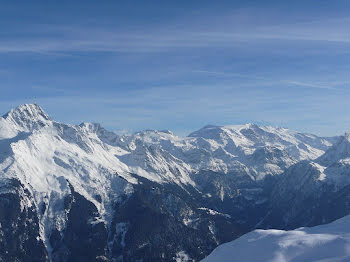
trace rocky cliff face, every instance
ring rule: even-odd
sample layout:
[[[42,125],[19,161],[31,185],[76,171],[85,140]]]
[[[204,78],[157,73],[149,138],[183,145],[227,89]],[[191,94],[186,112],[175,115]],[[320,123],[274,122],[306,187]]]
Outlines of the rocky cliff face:
[[[48,253],[40,236],[40,225],[36,206],[30,193],[17,179],[1,179],[0,188],[0,261],[39,261],[45,262],[49,261],[48,257]]]
[[[49,238],[50,245],[52,249],[51,254],[52,261],[96,261],[100,262],[105,261],[109,261],[107,250],[107,230],[106,225],[102,219],[95,205],[74,190],[75,189],[70,185],[71,192],[64,199],[64,209],[66,213],[66,224],[62,232],[55,228],[52,231]]]

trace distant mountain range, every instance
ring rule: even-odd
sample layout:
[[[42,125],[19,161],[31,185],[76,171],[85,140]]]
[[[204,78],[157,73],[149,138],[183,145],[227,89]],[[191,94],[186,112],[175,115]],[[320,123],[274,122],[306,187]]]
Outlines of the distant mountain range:
[[[323,137],[291,131],[287,129],[251,124],[227,126],[206,126],[184,138],[175,135],[169,131],[148,130],[128,135],[118,135],[105,129],[98,124],[86,123],[76,126],[60,123],[53,120],[36,104],[27,104],[11,110],[0,119],[0,261],[162,261],[200,261],[220,244],[233,240],[257,228],[294,229],[301,226],[313,226],[333,221],[350,213],[350,136]]]

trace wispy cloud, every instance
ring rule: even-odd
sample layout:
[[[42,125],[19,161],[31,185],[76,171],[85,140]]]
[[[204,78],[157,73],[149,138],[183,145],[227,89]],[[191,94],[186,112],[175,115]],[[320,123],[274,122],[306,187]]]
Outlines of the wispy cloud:
[[[197,73],[201,73],[211,75],[218,77],[240,78],[243,78],[251,80],[259,80],[261,85],[267,82],[270,85],[282,84],[287,85],[298,86],[308,88],[327,89],[332,90],[336,90],[338,89],[334,87],[333,88],[332,83],[323,83],[321,84],[317,83],[313,83],[301,81],[289,80],[274,78],[274,79],[266,77],[244,74],[237,73],[223,72],[214,71],[202,70],[195,70],[192,72]]]
[[[284,80],[280,82],[282,83],[291,84],[291,85],[300,86],[308,88],[326,89],[332,90],[336,90],[338,89],[327,84],[317,84],[304,82],[296,81]]]
[[[193,70],[194,73],[202,73],[206,74],[211,75],[222,77],[233,77],[250,79],[259,80],[268,80],[267,78],[258,76],[251,75],[238,73],[224,72],[213,71],[203,70]]]
[[[194,21],[187,21],[188,25],[178,30],[177,21],[162,26],[148,25],[137,28],[125,28],[106,26],[76,26],[29,24],[24,28],[14,28],[18,31],[10,37],[3,37],[0,41],[0,53],[21,52],[31,52],[54,55],[72,52],[162,52],[182,48],[213,48],[218,47],[225,48],[244,47],[247,42],[253,45],[259,45],[259,41],[271,41],[270,46],[278,44],[272,41],[301,41],[306,42],[310,41],[344,43],[350,43],[350,36],[348,30],[350,23],[350,18],[335,18],[327,20],[317,20],[313,21],[281,24],[277,21],[261,24],[253,19],[248,23],[245,18],[238,22],[235,16],[244,16],[244,14],[238,14],[232,13],[232,19],[215,19],[215,24],[204,26],[192,25]],[[240,26],[235,25],[241,23]]]
[[[323,134],[336,134],[350,125],[350,119],[343,109],[347,108],[350,95],[348,88],[350,81],[348,60],[350,52],[350,16],[343,11],[343,18],[327,13],[316,16],[305,12],[303,16],[293,15],[266,8],[264,3],[259,8],[243,9],[211,10],[204,14],[202,10],[178,10],[174,16],[161,15],[156,22],[147,14],[136,19],[125,17],[121,22],[117,16],[101,17],[87,21],[84,16],[68,21],[63,17],[40,20],[54,22],[49,24],[34,23],[34,19],[23,18],[26,23],[3,20],[0,44],[1,69],[5,70],[0,76],[1,87],[0,108],[3,112],[23,102],[36,102],[42,105],[55,119],[76,124],[83,121],[101,122],[111,130],[124,129],[136,130],[149,128],[162,129],[171,129],[177,132],[196,129],[208,123],[221,125],[248,122],[264,122],[302,130],[315,131],[322,122]]]

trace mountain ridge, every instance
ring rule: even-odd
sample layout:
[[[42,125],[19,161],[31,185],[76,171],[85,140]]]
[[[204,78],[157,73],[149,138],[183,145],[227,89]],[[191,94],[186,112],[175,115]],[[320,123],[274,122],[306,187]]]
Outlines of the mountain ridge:
[[[283,202],[276,197],[280,195],[287,199],[296,192],[278,191],[293,174],[293,170],[299,170],[297,177],[310,177],[312,182],[314,173],[320,178],[318,159],[323,155],[336,150],[337,140],[345,142],[344,137],[324,138],[292,131],[284,128],[265,127],[252,124],[220,127],[211,125],[194,132],[186,137],[179,137],[169,131],[145,130],[129,135],[118,135],[105,129],[98,124],[84,122],[79,125],[69,125],[52,120],[38,105],[23,105],[0,117],[0,176],[5,187],[14,179],[18,182],[17,188],[23,188],[29,192],[26,196],[15,196],[15,191],[0,193],[0,200],[6,202],[10,194],[22,206],[31,201],[34,210],[18,210],[18,215],[29,217],[25,212],[37,212],[39,232],[26,232],[31,236],[37,234],[48,252],[40,257],[56,262],[66,261],[73,258],[77,261],[83,261],[78,247],[70,239],[87,237],[91,241],[104,240],[91,252],[104,261],[120,261],[132,261],[146,257],[146,261],[171,261],[177,257],[187,257],[196,261],[203,257],[219,244],[233,239],[253,229],[258,225],[283,227],[279,218],[274,222],[274,217],[263,223],[268,214]],[[180,243],[172,243],[173,247],[162,245],[174,235]],[[137,217],[142,217],[148,226],[140,229]],[[80,206],[86,208],[83,219],[79,221]],[[84,228],[84,232],[71,231],[73,226]],[[305,172],[301,163],[307,163],[304,167],[310,167],[311,173]],[[199,249],[195,252],[190,243],[198,243]],[[337,218],[340,213],[332,217],[324,217],[325,221]],[[293,220],[290,228],[300,222]],[[163,252],[168,252],[167,258],[162,258]],[[304,181],[292,178],[295,183]],[[93,231],[96,223],[99,232]],[[159,222],[154,224],[153,217]],[[342,214],[348,212],[346,208]]]

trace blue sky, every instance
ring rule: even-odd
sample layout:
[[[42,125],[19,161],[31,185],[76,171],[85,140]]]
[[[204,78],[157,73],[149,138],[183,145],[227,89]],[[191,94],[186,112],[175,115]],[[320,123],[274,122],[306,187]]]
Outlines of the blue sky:
[[[350,131],[350,73],[350,1],[298,1],[164,1],[45,1],[4,1],[0,3],[0,112],[4,113],[19,104],[35,102],[42,106],[55,120],[76,124],[84,121],[98,122],[110,130],[170,129],[181,136],[208,124],[225,125],[251,122],[268,125],[280,126],[321,135],[335,135]]]

